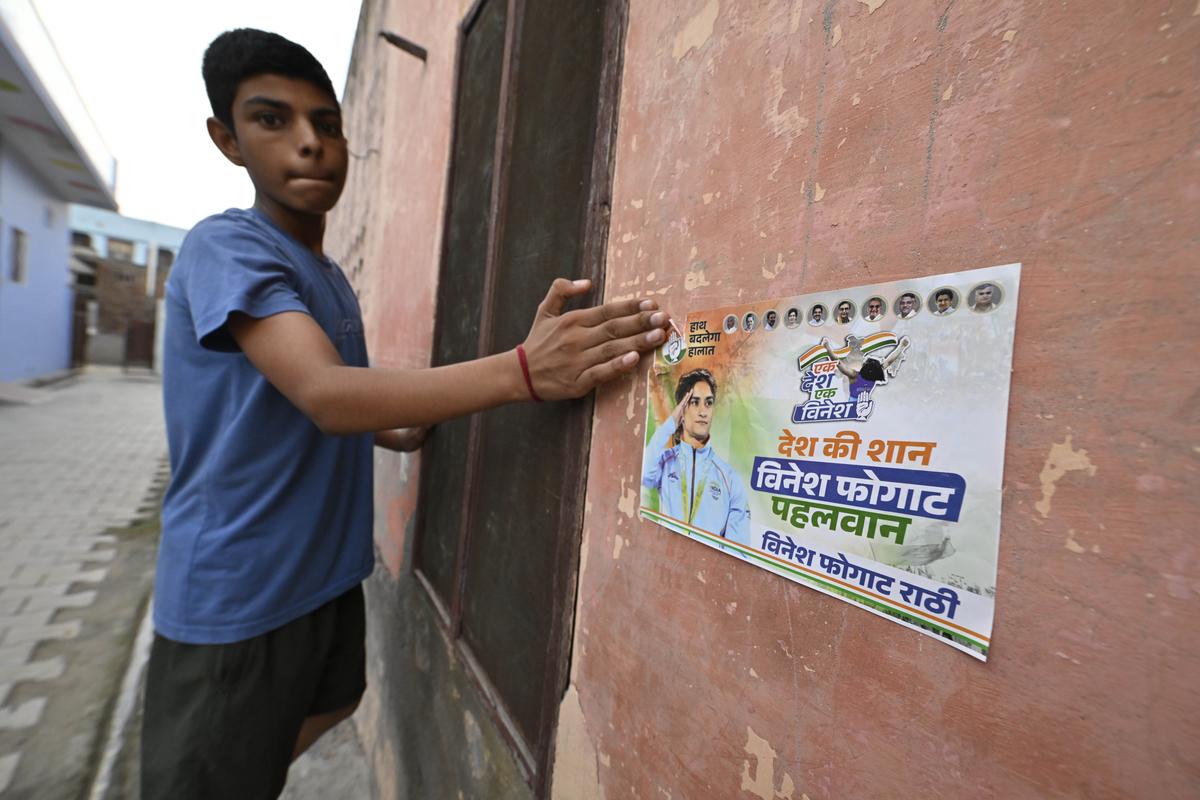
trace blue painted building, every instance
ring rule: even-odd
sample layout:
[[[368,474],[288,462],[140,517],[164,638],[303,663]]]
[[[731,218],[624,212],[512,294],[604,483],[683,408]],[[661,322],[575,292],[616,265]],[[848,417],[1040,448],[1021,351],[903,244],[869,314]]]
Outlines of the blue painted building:
[[[79,203],[113,210],[116,163],[87,112],[38,17],[27,0],[8,0],[0,5],[0,381],[23,381],[70,367],[72,316],[68,203]]]

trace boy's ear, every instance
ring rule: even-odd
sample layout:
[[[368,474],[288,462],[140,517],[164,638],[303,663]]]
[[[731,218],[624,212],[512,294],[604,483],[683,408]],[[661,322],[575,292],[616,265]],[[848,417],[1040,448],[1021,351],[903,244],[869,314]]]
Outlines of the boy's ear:
[[[244,167],[245,163],[240,153],[240,148],[235,136],[224,123],[215,117],[208,117],[207,122],[207,128],[210,138],[216,146],[229,161],[239,167]]]

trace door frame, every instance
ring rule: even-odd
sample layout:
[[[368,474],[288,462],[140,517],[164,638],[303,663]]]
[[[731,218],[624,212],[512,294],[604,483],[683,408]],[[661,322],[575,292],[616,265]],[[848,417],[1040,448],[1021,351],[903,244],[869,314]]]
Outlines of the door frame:
[[[481,458],[482,421],[479,414],[471,418],[465,469],[466,505],[460,521],[453,593],[448,608],[417,564],[429,484],[423,467],[411,570],[434,611],[449,645],[477,688],[492,719],[514,755],[517,764],[536,797],[547,797],[551,789],[559,706],[569,684],[594,401],[589,394],[570,421],[572,447],[566,469],[578,478],[563,494],[578,501],[561,505],[557,526],[562,533],[554,554],[552,628],[543,666],[547,677],[541,698],[540,741],[526,742],[484,669],[461,634],[465,571],[463,567],[469,544]],[[454,178],[454,153],[466,37],[487,2],[507,2],[505,46],[499,92],[497,129],[478,352],[485,355],[492,346],[498,259],[506,222],[505,190],[508,184],[517,108],[513,87],[521,67],[519,49],[526,0],[474,0],[458,27],[453,84],[452,127],[446,183],[450,187]],[[581,234],[580,273],[592,280],[595,301],[603,298],[624,49],[629,0],[596,0],[603,8],[601,63],[588,196]],[[444,192],[440,287],[449,243],[451,195]],[[440,320],[435,322],[434,342],[440,333]]]

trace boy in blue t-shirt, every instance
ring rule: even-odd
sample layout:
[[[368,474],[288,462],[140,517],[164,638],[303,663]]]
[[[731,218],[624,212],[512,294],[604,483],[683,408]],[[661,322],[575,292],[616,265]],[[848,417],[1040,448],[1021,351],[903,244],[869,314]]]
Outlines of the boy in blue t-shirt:
[[[322,251],[325,216],[339,198],[347,172],[347,149],[338,101],[324,70],[306,49],[274,34],[241,28],[218,36],[205,52],[203,73],[214,116],[206,122],[214,144],[234,164],[245,168],[256,190],[253,209],[228,211],[200,222],[187,236],[166,287],[164,396],[173,477],[166,496],[154,604],[155,637],[147,676],[142,765],[143,798],[261,798],[280,794],[290,762],[328,729],[354,711],[365,687],[363,580],[372,572],[372,445],[407,451],[420,447],[425,426],[512,402],[573,398],[634,369],[641,354],[664,342],[667,317],[651,300],[618,302],[567,312],[566,302],[589,291],[591,282],[557,279],[541,304],[527,339],[514,350],[469,362],[422,370],[369,369],[359,305],[345,275]]]

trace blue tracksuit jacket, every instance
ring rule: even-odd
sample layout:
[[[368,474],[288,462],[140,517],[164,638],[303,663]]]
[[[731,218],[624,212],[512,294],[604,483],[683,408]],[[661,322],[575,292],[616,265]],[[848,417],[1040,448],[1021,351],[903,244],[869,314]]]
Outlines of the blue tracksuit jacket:
[[[661,513],[742,544],[751,545],[750,516],[747,491],[741,478],[730,465],[716,455],[710,445],[697,449],[684,442],[667,448],[674,430],[669,420],[655,432],[644,454],[642,485],[659,491]]]

